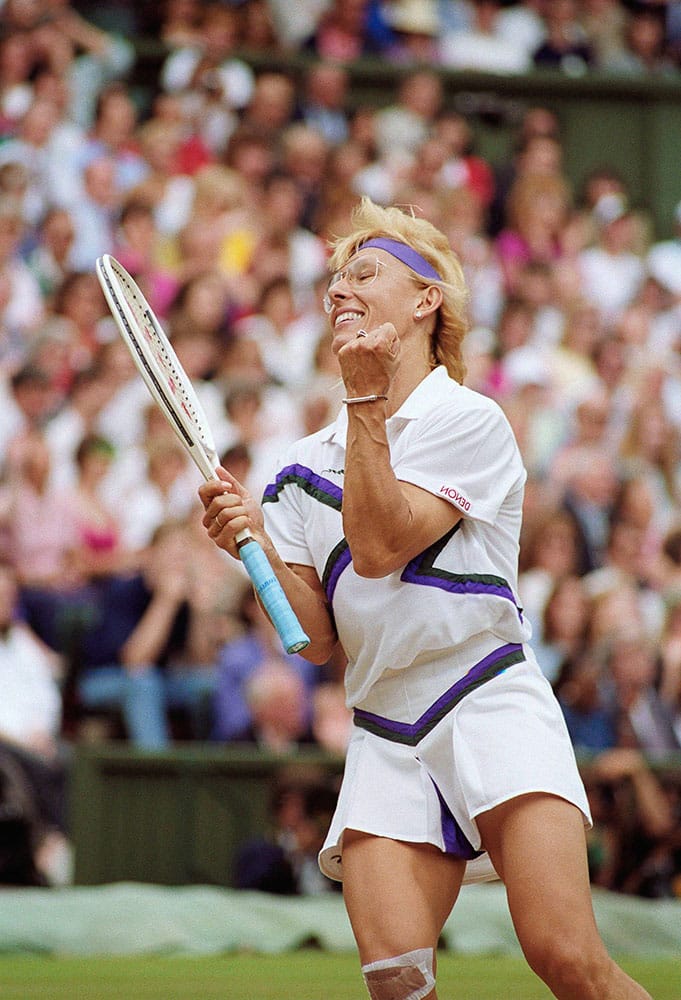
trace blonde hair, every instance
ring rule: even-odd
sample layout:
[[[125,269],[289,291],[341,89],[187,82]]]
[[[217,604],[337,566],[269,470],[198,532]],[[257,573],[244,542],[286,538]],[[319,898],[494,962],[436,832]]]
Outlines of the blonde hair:
[[[207,214],[209,218],[214,219],[216,213],[243,208],[245,201],[245,187],[241,175],[235,170],[220,164],[208,164],[199,169],[194,177],[194,196],[193,207],[195,212]]]
[[[467,369],[462,357],[462,344],[469,327],[468,306],[468,294],[462,268],[445,235],[429,222],[397,207],[380,207],[364,196],[351,214],[352,230],[350,234],[331,240],[332,253],[329,264],[331,271],[338,270],[356,253],[367,240],[378,237],[386,237],[408,245],[433,266],[443,280],[435,282],[413,272],[414,280],[425,288],[435,283],[442,289],[443,299],[437,313],[435,326],[431,338],[431,365],[444,365],[452,378],[462,384]]]
[[[513,228],[522,230],[527,223],[536,216],[537,207],[544,198],[552,198],[566,216],[571,206],[571,193],[569,185],[562,177],[554,175],[528,174],[519,177],[513,184],[507,197],[506,212],[509,225]]]

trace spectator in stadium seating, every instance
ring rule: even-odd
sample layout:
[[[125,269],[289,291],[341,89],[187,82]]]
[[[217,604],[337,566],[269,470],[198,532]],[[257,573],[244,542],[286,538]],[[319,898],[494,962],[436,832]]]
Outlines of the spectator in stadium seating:
[[[439,41],[442,30],[440,20],[437,0],[395,0],[383,7],[385,18],[394,36],[393,42],[385,52],[385,57],[398,64],[438,65],[440,61],[440,48]]]
[[[13,133],[30,104],[33,96],[32,80],[33,62],[29,38],[22,32],[7,31],[0,39],[0,134],[5,135]]]
[[[573,515],[579,528],[583,571],[589,571],[603,565],[610,532],[611,512],[615,503],[619,486],[619,470],[617,462],[607,447],[590,446],[576,453],[570,469],[565,476],[563,488],[558,490],[559,500]],[[548,483],[553,487],[549,469]]]
[[[164,43],[171,49],[180,48],[188,46],[198,46],[202,43],[201,20],[202,10],[200,0],[165,0],[162,6],[159,36]]]
[[[674,707],[667,701],[657,686],[658,660],[656,645],[645,637],[637,634],[629,636],[625,633],[613,638],[606,663],[606,702],[615,719],[618,745],[637,748],[652,758],[662,758],[670,751],[678,751],[681,747],[674,728]]]
[[[47,374],[41,369],[29,363],[10,373],[0,381],[0,389],[3,411],[3,420],[0,424],[0,469],[4,477],[7,473],[7,463],[10,449],[15,439],[25,433],[40,429],[44,422],[55,406],[56,400],[54,389]]]
[[[216,1],[201,6],[199,30],[200,42],[185,43],[170,50],[161,68],[159,79],[161,90],[181,96],[187,117],[199,127],[201,135],[209,150],[217,156],[223,152],[230,135],[237,123],[237,116],[251,101],[256,76],[250,66],[236,54],[239,39],[238,12],[231,6]]]
[[[609,446],[612,440],[610,436],[612,415],[611,402],[601,386],[596,384],[593,390],[582,397],[570,415],[567,434],[551,459],[551,480],[557,488],[562,489],[567,475],[569,475],[572,465],[573,457],[581,454],[583,448]]]
[[[211,704],[215,687],[214,633],[205,620],[211,615],[220,585],[219,562],[210,571],[216,573],[217,589],[201,586],[206,573],[206,548],[186,523],[166,521],[156,530],[139,573],[129,576],[109,576],[92,583],[82,602],[90,620],[81,638],[80,666],[76,679],[78,701],[82,710],[119,710],[122,714],[127,736],[134,745],[146,749],[163,749],[172,739],[168,711],[181,708],[188,716],[190,737],[206,739],[211,729]]]
[[[301,51],[312,54],[319,58],[344,63],[348,63],[367,55],[377,54],[385,42],[385,27],[379,12],[374,11],[369,0],[332,0],[322,12],[312,32],[302,39]],[[379,18],[378,31],[371,31],[377,26],[371,21],[374,14]]]
[[[494,165],[494,196],[490,207],[489,228],[490,235],[497,235],[506,223],[506,202],[510,191],[518,175],[525,173],[561,173],[563,169],[564,152],[562,144],[560,121],[555,111],[543,105],[531,105],[523,114],[512,143],[511,156]]]
[[[219,357],[223,340],[208,329],[203,329],[197,324],[196,330],[192,329],[191,324],[173,324],[173,344],[180,362],[188,376],[205,413],[213,434],[216,448],[218,452],[234,442],[234,432],[226,415],[225,407],[226,399],[224,390],[214,377],[219,365]],[[198,300],[193,311],[197,317],[211,318],[211,308],[220,302],[219,291],[216,295],[216,301],[206,298],[201,309]],[[207,281],[203,287],[210,293],[213,286],[211,282]],[[193,312],[187,308],[185,312],[185,320]]]
[[[545,38],[533,54],[532,59],[535,67],[539,68],[559,70],[567,74],[582,75],[594,64],[594,54],[589,40],[578,18],[578,5],[576,0],[553,0],[546,7],[544,15],[546,30]]]
[[[166,126],[171,133],[178,128],[181,136],[179,148],[176,153],[175,171],[190,177],[201,167],[215,160],[215,157],[200,134],[201,120],[195,121],[191,106],[185,106],[181,94],[169,93],[161,90],[151,99],[149,120],[159,122]]]
[[[637,77],[666,77],[675,76],[679,71],[668,51],[664,10],[651,6],[641,6],[628,11],[624,37],[624,44],[619,51],[613,53],[601,63],[602,68],[611,73]]]
[[[576,297],[567,283],[575,278],[571,273],[570,252],[566,250],[565,260],[556,262],[529,261],[520,268],[517,275],[517,297],[528,304],[533,309],[535,317],[534,322],[533,342],[540,348],[549,348],[556,345],[560,340],[564,329],[566,309]],[[567,271],[567,282],[563,277]]]
[[[88,133],[82,157],[83,169],[92,161],[104,156],[114,163],[114,181],[117,194],[121,198],[125,195],[146,177],[150,169],[140,149],[136,132],[138,124],[139,114],[128,86],[122,82],[114,81],[106,86],[97,97],[94,121]]]
[[[69,389],[57,412],[51,415],[45,427],[45,436],[52,456],[54,469],[53,478],[58,485],[72,485],[77,477],[75,456],[79,444],[85,437],[98,431],[100,414],[115,393],[116,385],[109,368],[102,357],[95,364],[77,373],[70,383]]]
[[[110,80],[123,76],[134,65],[135,53],[133,45],[119,33],[103,31],[78,13],[70,3],[59,0],[49,0],[44,4],[24,4],[10,0],[2,10],[6,30],[21,35],[26,45],[32,77],[44,69],[66,80],[70,98],[69,117],[81,127],[87,127],[91,122],[94,103],[101,88]]]
[[[625,47],[625,35],[629,14],[625,5],[618,0],[582,0],[579,19],[593,52],[594,68],[607,70],[610,60],[616,60],[622,53]]]
[[[290,283],[296,310],[302,311],[311,305],[317,282],[324,273],[327,253],[323,241],[304,224],[305,199],[306,195],[299,182],[288,172],[278,170],[266,180],[263,195],[260,233],[251,262],[251,276],[255,282],[255,304],[263,287],[275,278],[285,277]],[[318,189],[307,193],[315,199],[322,194],[322,180],[320,176]]]
[[[581,250],[578,259],[584,297],[598,308],[604,321],[613,321],[625,307],[633,302],[643,283],[645,276],[645,266],[642,250],[638,245],[639,232],[636,218],[632,215],[625,196],[613,193],[601,196],[594,206],[593,214],[598,230],[596,243]]]
[[[22,216],[27,226],[34,227],[58,193],[57,178],[58,167],[54,160],[55,151],[53,138],[57,131],[60,113],[56,101],[48,96],[34,96],[33,100],[21,118],[14,134],[7,138],[0,147],[0,166],[23,170],[25,176],[22,193],[17,195],[22,208]]]
[[[6,775],[4,765],[8,759],[25,787],[35,819],[31,848],[35,867],[48,884],[64,883],[70,879],[70,849],[68,839],[67,800],[67,761],[61,745],[62,699],[60,685],[63,669],[61,659],[45,645],[20,617],[19,584],[14,566],[5,561],[0,561],[0,668],[2,695],[0,702],[0,757],[4,779]],[[3,830],[3,857],[8,849],[6,826]],[[10,805],[3,786],[2,803],[4,808]]]
[[[487,393],[500,400],[509,395],[513,389],[515,376],[512,371],[508,371],[508,358],[532,345],[535,311],[530,304],[511,295],[504,297],[495,330],[495,360],[486,389]]]
[[[636,594],[637,616],[641,623],[641,630],[653,641],[657,641],[661,633],[665,614],[663,598],[659,592],[655,561],[645,547],[645,536],[643,530],[635,523],[613,516],[601,565],[585,574],[582,581],[592,601],[619,589]]]
[[[293,400],[290,392],[272,383],[261,385],[251,381],[233,382],[226,396],[226,413],[237,439],[248,447],[251,459],[247,483],[255,496],[261,496],[270,479],[279,454],[300,432],[300,403]],[[247,338],[240,338],[240,346],[252,345],[260,356],[260,351],[256,343]]]
[[[565,663],[576,658],[586,647],[588,636],[590,601],[589,595],[582,578],[576,575],[566,575],[557,580],[545,603],[539,629],[533,630],[534,644],[538,661],[543,673],[552,685],[556,682]]]
[[[675,816],[673,801],[660,777],[650,767],[641,753],[635,750],[614,748],[602,751],[585,766],[589,796],[594,816],[594,827],[589,836],[590,876],[593,884],[605,889],[651,898],[673,897],[673,857],[670,849],[675,839]]]
[[[609,198],[601,204],[610,207],[618,204],[626,206],[631,219],[632,233],[632,246],[638,253],[646,253],[651,241],[651,219],[645,210],[631,206],[631,194],[628,183],[615,165],[607,161],[597,165],[588,172],[582,182],[575,213],[575,226],[581,230],[582,243],[581,250],[598,243],[602,226],[601,218],[595,210],[598,203],[607,196],[616,196],[616,200]]]
[[[544,359],[550,370],[556,404],[568,418],[583,400],[597,395],[601,389],[593,359],[593,354],[603,333],[604,325],[598,310],[589,302],[579,298],[572,298],[563,305],[563,325],[559,341],[545,348]],[[606,445],[610,448],[611,442],[607,440]],[[536,340],[534,346],[540,347]]]
[[[72,216],[68,210],[60,207],[49,208],[36,227],[35,244],[26,257],[29,268],[37,280],[47,309],[51,306],[56,293],[68,274],[75,269],[72,257],[72,251],[75,234]]]
[[[236,888],[256,890],[281,895],[318,895],[333,891],[335,885],[321,875],[317,862],[317,855],[335,806],[337,793],[330,780],[319,779],[307,781],[282,781],[274,790],[271,810],[274,832],[271,838],[257,838],[244,844],[238,852],[234,867],[234,884]]]
[[[348,140],[330,149],[328,157],[326,175],[320,189],[318,212],[313,224],[313,229],[320,238],[325,239],[329,233],[336,231],[345,215],[345,226],[349,225],[349,212],[359,199],[357,180],[363,170],[369,166],[370,156],[365,146],[353,139]]]
[[[317,685],[313,693],[312,736],[317,746],[330,753],[342,758],[346,756],[353,728],[352,712],[346,706],[344,685],[341,680],[326,680]]]
[[[414,154],[432,131],[435,121],[443,106],[443,81],[436,71],[427,67],[420,67],[407,72],[399,83],[395,100],[385,107],[377,110],[374,117],[374,136],[379,157],[389,161],[392,157],[403,160]]]
[[[136,60],[135,48],[123,30],[105,30],[92,23],[75,10],[73,5],[62,0],[53,0],[51,5],[56,12],[55,23],[59,31],[67,37],[70,48],[70,55],[64,69],[64,78],[69,102],[66,115],[81,128],[87,128],[95,120],[97,99],[100,93],[111,83],[124,78],[134,67]]]
[[[195,478],[195,467],[169,425],[167,431],[160,426],[160,421],[155,417],[157,433],[152,432],[142,443],[139,454],[128,456],[127,467],[120,482],[117,478],[115,465],[102,494],[111,507],[116,504],[125,511],[125,520],[121,525],[122,539],[125,549],[139,553],[150,544],[155,534],[166,520],[184,520],[195,510],[194,494]],[[137,474],[140,457],[143,461],[141,476]]]
[[[199,339],[206,338],[218,345],[227,341],[232,336],[232,323],[238,312],[230,296],[230,285],[225,275],[218,269],[207,269],[193,274],[180,284],[168,312],[167,325],[171,340],[178,336],[189,336],[193,334]],[[204,369],[200,376],[205,379],[207,373]],[[215,364],[215,359],[211,358],[211,364]]]
[[[470,292],[470,305],[472,325],[490,329],[496,328],[504,305],[503,274],[494,250],[494,245],[486,230],[487,213],[483,202],[469,185],[463,185],[452,190],[446,198],[443,222],[449,239],[463,266]]]
[[[269,56],[284,53],[282,42],[277,32],[271,8],[270,0],[244,0],[241,4],[240,45],[243,52],[254,55],[263,54]]]
[[[475,151],[475,141],[471,124],[464,115],[450,109],[442,109],[435,119],[433,125],[433,134],[444,142],[446,149],[446,161],[443,172],[443,181],[446,187],[453,190],[463,187],[471,191],[479,200],[486,211],[493,199],[495,183],[492,167],[485,158]]]
[[[643,556],[646,572],[645,579],[658,590],[664,587],[666,578],[662,562],[663,556],[662,547],[666,535],[660,523],[656,521],[655,499],[651,484],[645,476],[634,473],[630,476],[625,473],[613,511],[613,521],[621,521],[641,531]]]
[[[98,577],[122,573],[137,565],[137,556],[126,548],[122,535],[122,525],[123,511],[107,503],[102,496],[102,484],[114,461],[114,449],[110,442],[99,434],[89,433],[84,435],[75,451],[76,478],[71,487],[66,489],[66,499],[70,507],[75,529],[75,540],[72,558],[79,574],[87,581]]]
[[[294,120],[296,109],[296,87],[294,82],[286,73],[279,71],[265,71],[256,78],[251,96],[240,116],[240,128],[261,133],[275,149],[283,132]]]
[[[88,367],[97,359],[109,335],[108,330],[109,314],[103,294],[90,259],[83,271],[77,270],[69,272],[55,293],[52,308],[54,316],[68,320],[73,332],[70,343],[70,362],[73,373]],[[102,252],[107,252],[106,246]]]
[[[248,211],[255,216],[259,216],[262,205],[262,197],[266,180],[275,170],[278,153],[261,131],[247,126],[239,126],[230,137],[223,159],[224,164],[240,175],[245,187],[245,198]]]
[[[21,256],[21,243],[26,231],[20,203],[9,195],[5,195],[0,198],[0,288],[2,292],[0,299],[0,321],[7,340],[21,353],[30,342],[32,333],[45,316],[45,309],[37,280]],[[0,347],[0,359],[7,349],[6,343]]]
[[[549,596],[562,578],[582,575],[579,529],[573,516],[560,506],[547,505],[546,510],[536,511],[526,526],[522,537],[519,582],[519,588],[524,610],[533,626],[533,631],[538,630]]]
[[[173,237],[188,221],[194,195],[193,178],[183,171],[182,152],[186,131],[181,122],[172,122],[153,116],[137,130],[136,137],[148,171],[140,182],[127,192],[124,205],[144,203],[153,207],[154,222],[160,236]]]
[[[175,271],[179,280],[183,282],[203,272],[216,271],[231,281],[230,288],[235,298],[243,296],[248,301],[248,294],[241,291],[243,280],[251,264],[258,233],[259,219],[249,214],[246,184],[235,170],[218,163],[202,166],[193,176],[194,192],[190,215],[174,241],[170,262],[176,261]]]
[[[311,229],[318,209],[322,189],[325,179],[331,145],[319,131],[308,125],[298,122],[287,127],[281,135],[281,171],[292,179],[296,185],[301,197],[301,206],[299,222],[305,229]]]
[[[83,189],[80,198],[69,208],[74,228],[74,242],[70,253],[74,271],[92,274],[93,262],[101,255],[110,251],[114,244],[121,206],[121,195],[116,183],[116,166],[114,160],[107,155],[99,155],[88,162],[83,170]]]
[[[681,432],[671,421],[659,396],[646,392],[644,388],[632,409],[619,448],[623,471],[629,474],[642,477],[649,483],[654,505],[656,522],[661,529],[668,529],[676,518],[675,512],[680,498],[681,482],[679,474],[679,461],[681,457]]]
[[[6,531],[8,555],[16,567],[22,588],[34,590],[67,591],[82,584],[82,578],[75,565],[72,556],[77,543],[77,538],[72,506],[65,491],[54,487],[51,476],[52,458],[42,429],[32,427],[14,436],[8,450],[2,492],[2,517]]]
[[[571,193],[562,176],[529,172],[516,178],[507,198],[507,225],[496,238],[495,248],[504,273],[506,291],[512,294],[517,290],[518,276],[521,266],[531,262],[555,263],[564,255],[563,238],[571,207]]]
[[[170,267],[163,261],[164,239],[156,223],[153,202],[142,199],[142,192],[137,191],[134,196],[123,204],[114,236],[111,253],[134,278],[157,317],[162,320],[166,317],[177,292],[178,286],[177,280]]]
[[[648,251],[646,258],[646,265],[649,273],[673,295],[675,301],[681,300],[681,201],[674,208],[671,222],[672,226],[672,233],[671,238],[654,242]]]
[[[567,663],[556,682],[556,689],[577,753],[588,755],[582,766],[595,824],[588,836],[590,875],[593,884],[615,891],[651,895],[670,895],[669,839],[673,829],[674,813],[664,787],[646,760],[646,751],[625,744],[631,741],[621,739],[618,723],[618,709],[614,709],[608,694],[611,682],[601,650],[592,646]]]
[[[520,0],[512,4],[503,4],[497,20],[497,30],[499,35],[522,49],[526,52],[529,66],[534,53],[544,40],[546,33],[546,27],[544,15],[546,4],[545,0]]]
[[[319,670],[300,656],[287,656],[281,646],[281,641],[254,597],[251,586],[247,585],[240,599],[237,611],[241,632],[224,644],[218,655],[213,734],[215,739],[228,742],[254,741],[270,749],[282,750],[304,738],[309,741],[312,718],[312,696],[319,679]]]
[[[501,0],[472,0],[472,22],[470,26],[445,32],[440,42],[440,60],[443,66],[458,70],[466,69],[501,74],[525,73],[531,65],[525,44],[517,38],[506,34],[500,21],[502,7]]]
[[[294,393],[299,392],[311,377],[316,346],[324,327],[324,317],[311,311],[302,312],[296,309],[290,282],[288,276],[280,276],[263,285],[256,312],[237,323],[235,330],[237,336],[251,337],[259,344],[268,374],[273,381]]]
[[[321,134],[330,146],[337,146],[345,142],[349,136],[348,113],[348,101],[351,79],[348,69],[338,63],[319,61],[309,66],[305,74],[297,107],[297,114],[304,123]]]
[[[254,743],[262,750],[276,754],[292,754],[299,746],[312,742],[309,699],[303,679],[287,660],[275,662],[265,659],[245,682],[245,695],[251,720],[250,730],[245,736],[246,740]]]

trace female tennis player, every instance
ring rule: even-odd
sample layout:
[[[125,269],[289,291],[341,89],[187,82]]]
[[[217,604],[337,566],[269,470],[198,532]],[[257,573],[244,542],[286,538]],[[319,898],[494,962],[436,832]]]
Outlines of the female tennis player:
[[[464,387],[461,348],[466,329],[466,292],[462,271],[443,234],[425,220],[364,200],[355,212],[353,233],[335,242],[325,303],[347,396],[336,423],[295,444],[259,506],[227,471],[200,488],[207,531],[220,547],[236,556],[234,534],[248,527],[263,546],[311,643],[302,655],[323,663],[340,640],[347,657],[346,692],[355,723],[337,808],[319,863],[330,878],[340,880],[371,1000],[434,1000],[437,941],[464,882],[502,878],[515,928],[528,963],[560,1000],[626,1000],[650,996],[609,958],[594,920],[585,848],[589,809],[561,712],[528,644],[529,630],[516,596],[517,563],[525,471],[509,424],[495,402]]]

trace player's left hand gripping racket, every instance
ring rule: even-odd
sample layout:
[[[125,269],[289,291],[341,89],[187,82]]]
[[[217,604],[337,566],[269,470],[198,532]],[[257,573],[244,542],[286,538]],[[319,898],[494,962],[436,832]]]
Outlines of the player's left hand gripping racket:
[[[168,339],[138,286],[122,265],[109,254],[97,258],[96,272],[107,302],[118,328],[149,391],[206,480],[214,479],[219,461],[212,435],[199,400]],[[240,557],[260,599],[288,653],[299,652],[309,644],[309,638],[302,629],[260,545],[245,530],[236,536]]]

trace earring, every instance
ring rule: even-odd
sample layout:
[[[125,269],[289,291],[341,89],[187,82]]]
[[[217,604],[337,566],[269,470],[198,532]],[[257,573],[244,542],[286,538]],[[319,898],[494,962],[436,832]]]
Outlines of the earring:
[[[420,310],[416,310],[414,315],[416,319],[420,319],[422,316],[422,311]]]

